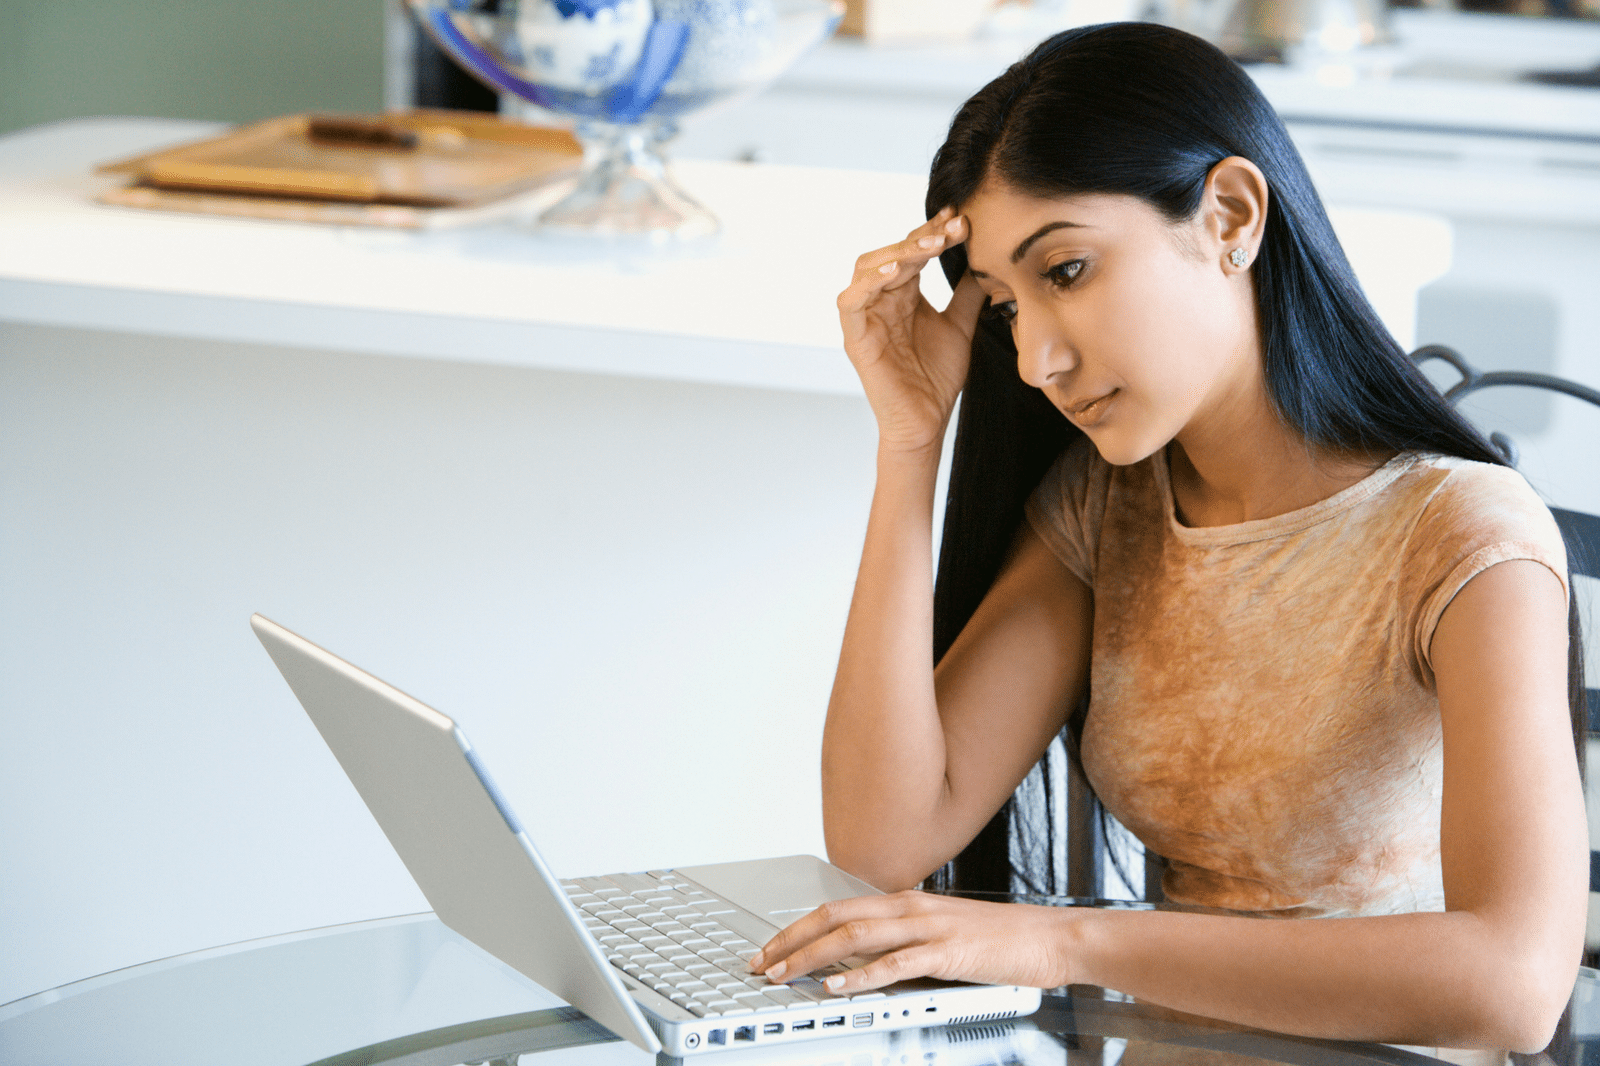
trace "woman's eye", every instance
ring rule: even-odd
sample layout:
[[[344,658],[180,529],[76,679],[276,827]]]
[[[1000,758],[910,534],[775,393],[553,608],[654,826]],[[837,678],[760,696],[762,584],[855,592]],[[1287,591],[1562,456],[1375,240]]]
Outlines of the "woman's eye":
[[[983,313],[987,318],[1000,320],[1009,323],[1015,319],[1017,312],[1015,300],[996,303],[991,301]]]
[[[1069,286],[1079,277],[1085,266],[1085,260],[1079,259],[1074,259],[1055,264],[1047,268],[1041,276],[1057,287],[1062,288]]]

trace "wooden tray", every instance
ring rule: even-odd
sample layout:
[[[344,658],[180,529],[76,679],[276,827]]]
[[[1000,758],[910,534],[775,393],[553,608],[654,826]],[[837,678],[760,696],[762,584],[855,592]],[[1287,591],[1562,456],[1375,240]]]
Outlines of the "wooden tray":
[[[101,197],[102,201],[138,206],[267,217],[306,217],[305,204],[398,205],[420,208],[461,208],[484,204],[549,182],[574,170],[582,159],[581,147],[568,131],[510,123],[485,113],[419,110],[380,117],[353,115],[293,115],[244,126],[223,136],[101,165],[98,172],[133,174],[136,184]],[[198,209],[194,197],[219,193],[256,209],[228,211],[226,203]],[[269,206],[274,199],[287,200],[297,212],[283,215]]]

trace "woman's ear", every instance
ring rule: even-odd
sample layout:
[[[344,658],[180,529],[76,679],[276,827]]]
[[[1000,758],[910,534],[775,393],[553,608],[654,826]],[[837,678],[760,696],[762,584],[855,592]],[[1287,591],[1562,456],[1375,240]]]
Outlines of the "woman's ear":
[[[1256,165],[1244,157],[1230,156],[1215,164],[1208,173],[1202,208],[1207,239],[1214,246],[1207,250],[1219,257],[1225,270],[1232,273],[1246,271],[1256,258],[1264,230],[1269,194],[1266,178]]]

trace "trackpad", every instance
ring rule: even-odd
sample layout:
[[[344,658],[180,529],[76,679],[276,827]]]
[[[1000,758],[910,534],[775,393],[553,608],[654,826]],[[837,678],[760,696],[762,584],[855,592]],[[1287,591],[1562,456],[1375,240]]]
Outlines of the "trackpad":
[[[675,872],[782,928],[827,901],[882,894],[877,889],[814,856],[799,855],[780,858],[679,868]]]

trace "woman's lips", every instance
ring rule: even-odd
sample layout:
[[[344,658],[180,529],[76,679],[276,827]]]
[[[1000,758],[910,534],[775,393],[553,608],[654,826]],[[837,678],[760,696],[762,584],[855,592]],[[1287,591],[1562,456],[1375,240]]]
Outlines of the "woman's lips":
[[[1073,421],[1081,427],[1093,426],[1102,419],[1111,401],[1120,390],[1114,389],[1107,393],[1065,408],[1064,412]]]

